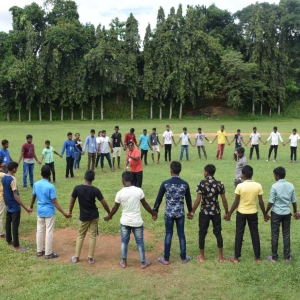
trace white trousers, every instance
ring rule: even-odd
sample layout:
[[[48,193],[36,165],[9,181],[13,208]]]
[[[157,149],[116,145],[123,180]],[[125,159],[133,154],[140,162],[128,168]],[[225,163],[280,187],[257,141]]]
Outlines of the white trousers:
[[[37,252],[42,252],[43,250],[43,246],[44,230],[46,226],[45,248],[45,255],[51,255],[52,253],[52,249],[53,235],[56,217],[54,215],[50,217],[37,217],[37,229],[36,238],[37,248]]]

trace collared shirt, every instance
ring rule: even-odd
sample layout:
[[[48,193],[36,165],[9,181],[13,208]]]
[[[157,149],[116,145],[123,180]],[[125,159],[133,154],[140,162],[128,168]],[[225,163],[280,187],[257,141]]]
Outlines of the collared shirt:
[[[97,145],[96,138],[95,136],[91,137],[93,136],[88,136],[86,139],[84,145],[83,150],[84,152],[87,146],[88,148],[88,152],[91,153],[96,153],[97,151]]]
[[[218,132],[217,130],[217,134],[216,134],[218,138],[218,144],[225,144],[226,140],[225,139],[227,135],[228,134],[224,131],[219,130]]]
[[[44,148],[42,152],[42,155],[46,156],[45,157],[45,163],[50,163],[54,162],[54,158],[53,154],[55,150],[54,149],[51,145],[49,148]]]
[[[279,138],[282,143],[283,141],[279,132],[271,132],[271,133],[268,139],[267,140],[268,142],[271,138],[271,145],[278,145],[278,139],[279,141]]]
[[[291,134],[289,138],[290,142],[290,146],[293,147],[297,147],[298,141],[300,138],[298,134],[292,134],[292,136]]]
[[[126,144],[130,141],[133,141],[135,145],[136,143],[137,145],[136,137],[134,133],[132,135],[131,132],[128,133],[126,133],[124,140],[124,144]]]
[[[195,137],[197,145],[198,146],[204,146],[204,141],[206,136],[204,132],[200,132],[202,133],[197,133]]]
[[[250,135],[251,141],[251,145],[258,145],[260,137],[260,135],[257,131],[256,133],[252,132]]]
[[[72,140],[67,139],[64,143],[61,151],[61,155],[63,155],[66,150],[66,157],[73,157],[74,159],[75,155],[75,148],[76,150],[79,149],[75,146],[75,142]]]
[[[15,177],[11,175],[6,175],[2,177],[2,181],[4,197],[5,197],[6,207],[7,211],[13,213],[13,212],[17,212],[21,210],[21,207],[14,197],[14,191],[17,191],[18,194],[17,183],[17,181]]]
[[[100,152],[104,154],[109,153],[109,146],[110,140],[108,136],[104,136],[106,137],[100,137],[99,141],[100,145]]]
[[[150,145],[153,146],[154,146],[158,145],[159,141],[159,138],[157,133],[151,133],[149,136]]]
[[[172,139],[173,135],[172,131],[165,131],[162,136],[163,136],[164,140],[164,144],[172,144]]]
[[[296,203],[297,200],[295,194],[295,189],[293,184],[289,182],[288,182],[284,179],[279,179],[277,182],[272,185],[270,192],[269,203],[273,203],[272,210],[273,212],[280,215],[287,215],[291,213],[290,204],[292,203]]]
[[[126,159],[129,163],[130,167],[130,171],[135,173],[143,171],[142,162],[140,157],[140,153],[139,149],[135,148],[133,148],[132,151],[127,150],[127,155]],[[133,159],[128,157],[129,155],[135,157],[139,157],[139,159],[137,160]]]
[[[141,149],[143,150],[147,150],[149,149],[148,145],[149,141],[149,137],[148,136],[143,134],[143,135],[140,136]]]
[[[201,194],[202,200],[200,209],[207,215],[211,215],[220,214],[221,211],[218,199],[218,195],[226,194],[225,193],[225,188],[222,182],[221,181],[217,181],[214,177],[210,176],[209,176],[205,178],[207,179],[200,181],[197,186],[197,190],[196,190],[198,194]]]
[[[1,148],[0,151],[0,158],[2,158],[2,162],[6,164],[8,164],[10,161],[10,155],[8,150],[6,149]]]
[[[242,170],[244,166],[248,165],[248,162],[246,157],[244,156],[240,158],[237,158],[236,167],[235,179],[237,179],[241,178],[242,174]]]
[[[121,141],[122,137],[121,133],[117,132],[119,133],[114,132],[116,133],[113,133],[111,137],[112,141],[112,146],[113,148],[118,147],[122,146],[121,145]]]
[[[36,195],[37,199],[37,216],[39,217],[43,217],[47,218],[53,216],[55,213],[55,207],[52,201],[54,199],[56,199],[56,190],[53,184],[50,183],[48,179],[42,179],[34,183],[32,193],[34,195]]]
[[[160,187],[154,206],[153,210],[157,212],[165,194],[166,201],[165,216],[172,218],[179,218],[185,215],[184,208],[184,197],[185,199],[188,210],[188,212],[192,212],[192,203],[189,185],[187,182],[176,176],[173,177],[163,182]]]
[[[182,144],[183,145],[188,145],[190,137],[190,136],[187,132],[186,134],[182,133],[181,132],[180,136]]]

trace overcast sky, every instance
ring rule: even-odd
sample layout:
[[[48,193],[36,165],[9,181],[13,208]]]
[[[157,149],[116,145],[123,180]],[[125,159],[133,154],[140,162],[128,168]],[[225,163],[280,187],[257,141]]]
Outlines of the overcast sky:
[[[96,26],[100,24],[107,26],[113,18],[117,17],[122,21],[126,20],[130,13],[132,13],[138,21],[141,38],[143,38],[147,24],[150,23],[152,28],[155,28],[157,12],[161,5],[164,9],[166,16],[173,5],[177,11],[178,4],[181,3],[185,12],[185,10],[187,5],[202,5],[209,6],[214,3],[218,7],[221,9],[225,9],[233,13],[257,1],[251,0],[183,0],[179,1],[175,0],[107,0],[77,0],[78,10],[80,17],[80,22],[85,23],[90,22]],[[43,0],[38,0],[34,1],[28,0],[1,0],[0,11],[0,31],[8,32],[12,27],[12,18],[8,8],[15,6],[23,7],[34,2],[42,6],[43,4]],[[279,3],[279,0],[272,0],[270,1],[258,1],[259,2]]]

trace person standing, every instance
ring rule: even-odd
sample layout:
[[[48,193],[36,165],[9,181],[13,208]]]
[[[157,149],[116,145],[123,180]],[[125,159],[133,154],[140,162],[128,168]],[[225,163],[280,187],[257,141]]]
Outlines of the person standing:
[[[6,175],[3,171],[2,168],[2,159],[0,156],[0,238],[4,239],[6,237],[3,226],[3,221],[5,206],[3,194],[2,178]]]
[[[45,156],[45,165],[47,165],[50,167],[53,178],[53,183],[57,182],[56,181],[55,170],[54,162],[54,158],[53,153],[61,157],[62,159],[62,154],[61,156],[58,152],[57,153],[51,145],[50,147],[50,142],[51,141],[47,140],[45,142],[45,147],[42,152],[42,156],[41,161],[42,162]],[[50,182],[51,180],[51,175],[50,173],[49,180]]]
[[[283,145],[283,141],[281,136],[279,132],[277,132],[277,127],[275,126],[269,137],[265,143],[266,144],[271,138],[271,144],[269,150],[268,159],[265,161],[270,161],[270,158],[273,150],[274,148],[274,157],[273,162],[276,162],[278,146],[278,141],[279,139],[282,143]]]
[[[245,227],[247,221],[250,232],[255,257],[255,261],[259,263],[261,262],[261,256],[260,239],[258,229],[258,214],[256,204],[256,200],[258,196],[259,201],[259,205],[264,216],[264,219],[267,219],[267,215],[265,211],[265,208],[262,195],[263,195],[262,185],[252,180],[253,172],[253,168],[248,165],[243,167],[242,172],[242,177],[244,181],[240,184],[237,185],[235,192],[235,200],[231,207],[229,213],[224,216],[225,221],[230,221],[231,215],[237,207],[236,222],[235,247],[234,256],[229,258],[229,261],[235,264],[238,264],[241,253],[242,246]]]
[[[152,148],[149,142],[149,138],[147,134],[147,130],[145,128],[143,131],[143,135],[141,135],[139,141],[139,145],[141,148],[141,159],[142,161],[144,156],[144,164],[147,165],[147,157],[149,146],[152,151]]]
[[[272,255],[267,256],[267,259],[272,262],[277,262],[278,256],[278,241],[280,229],[280,224],[282,228],[283,241],[284,245],[284,254],[285,262],[288,263],[292,260],[290,253],[290,234],[291,216],[291,212],[290,205],[293,205],[294,216],[296,216],[297,210],[297,201],[296,196],[295,189],[293,184],[285,180],[286,170],[282,167],[278,167],[273,170],[274,179],[276,180],[276,183],[271,186],[270,195],[266,211],[266,215],[271,209],[271,235]],[[268,217],[266,220],[270,219]]]
[[[164,256],[157,259],[162,265],[168,265],[170,264],[169,260],[172,240],[174,223],[176,223],[177,232],[179,240],[181,261],[184,264],[188,263],[191,259],[191,257],[186,255],[186,241],[184,229],[185,218],[184,203],[184,197],[188,210],[188,217],[192,211],[192,203],[189,185],[186,181],[182,180],[179,176],[181,171],[181,162],[173,161],[170,165],[171,178],[163,182],[160,187],[153,209],[154,212],[158,213],[164,195],[166,195],[166,204],[164,217],[165,221],[165,226],[166,232],[164,246]]]
[[[238,148],[242,147],[242,144],[243,142],[246,147],[248,145],[244,143],[243,136],[242,137],[240,129],[237,129],[237,133],[234,135],[233,140],[228,144],[231,145],[231,144],[235,139],[235,146],[233,158],[235,160],[237,160],[237,156],[236,152]]]
[[[217,138],[218,138],[218,148],[216,156],[216,159],[223,159],[223,157],[225,145],[226,139],[228,144],[229,144],[226,131],[223,129],[225,129],[224,125],[221,125],[220,129],[217,133],[212,143],[212,145]]]
[[[107,221],[111,220],[114,215],[118,210],[121,204],[122,208],[122,215],[120,221],[121,241],[121,257],[120,264],[121,268],[127,268],[127,260],[128,244],[130,240],[130,235],[132,231],[135,238],[140,258],[141,268],[144,269],[148,267],[151,263],[145,256],[144,237],[143,230],[144,232],[143,222],[141,214],[140,203],[144,207],[147,212],[152,215],[153,220],[156,220],[156,213],[152,211],[148,203],[146,202],[144,193],[142,189],[134,186],[131,184],[132,180],[132,176],[131,172],[125,171],[122,175],[122,183],[124,187],[116,194],[114,206],[109,214],[103,219]]]
[[[97,151],[97,145],[95,135],[95,130],[93,129],[91,129],[90,134],[86,139],[83,148],[82,155],[84,155],[86,147],[88,147],[88,157],[87,170],[91,170],[90,169],[94,170]]]
[[[294,163],[296,163],[297,157],[297,147],[298,141],[300,138],[298,134],[297,135],[297,130],[298,129],[294,128],[292,134],[290,135],[289,140],[285,143],[283,143],[284,146],[288,143],[290,142],[290,152],[291,150],[290,158],[290,162],[291,164],[294,160]]]
[[[139,149],[135,148],[134,149],[133,141],[129,141],[127,145],[127,149],[126,164],[124,168],[125,172],[129,164],[130,166],[130,170],[132,174],[132,185],[140,188],[142,187],[143,175],[143,169],[141,157]]]
[[[181,149],[180,157],[180,161],[182,161],[182,158],[185,150],[186,153],[186,158],[187,162],[189,159],[188,143],[190,143],[192,147],[193,147],[192,143],[190,139],[190,135],[187,133],[187,129],[185,126],[183,129],[183,133],[180,134],[180,138],[176,146],[180,143],[180,141],[182,142]]]
[[[206,139],[207,141],[211,143],[206,136],[204,132],[203,133],[201,128],[198,128],[198,132],[195,137],[195,145],[193,146],[197,146],[199,159],[201,159],[201,148],[202,150],[205,158],[207,161],[207,156],[204,144],[204,140]]]
[[[110,142],[110,140],[108,136],[106,136],[106,130],[102,130],[102,135],[100,139],[99,138],[100,144],[99,143],[97,147],[98,147],[98,154],[99,152],[101,156],[101,160],[100,162],[102,171],[103,173],[107,172],[104,170],[104,156],[107,159],[111,172],[114,172],[115,171],[113,167],[112,166],[111,159],[108,146],[109,147],[110,147],[112,153],[113,151],[112,146]]]
[[[255,127],[253,127],[253,131],[250,135],[250,139],[249,140],[246,144],[247,146],[250,141],[251,141],[250,155],[250,159],[251,161],[254,149],[255,147],[257,159],[258,160],[260,159],[259,150],[259,141],[260,141],[264,144],[265,144],[262,140],[260,135],[257,131],[257,128]]]
[[[163,134],[163,147],[165,147],[165,160],[167,163],[167,156],[169,160],[170,163],[171,161],[171,157],[172,141],[176,147],[176,144],[174,138],[173,133],[170,129],[170,126],[168,125],[166,125],[166,130]]]
[[[62,157],[64,153],[66,150],[66,176],[65,174],[66,179],[69,179],[69,173],[72,179],[73,177],[74,179],[73,164],[74,166],[75,153],[75,149],[77,148],[74,141],[72,139],[72,134],[73,133],[69,132],[67,134],[67,139],[64,143],[61,152]]]
[[[3,140],[2,141],[2,148],[0,150],[0,157],[2,160],[2,171],[5,173],[7,173],[7,165],[10,161],[14,161],[13,160],[10,155],[8,148],[9,148],[9,141],[5,139]]]
[[[195,202],[191,213],[189,218],[193,218],[194,214],[198,207],[201,201],[201,206],[199,216],[199,244],[200,254],[197,258],[199,262],[204,262],[205,260],[204,248],[205,244],[205,239],[209,226],[210,221],[212,221],[213,227],[213,232],[217,240],[217,244],[219,252],[218,258],[219,262],[224,263],[223,250],[223,240],[221,232],[222,231],[221,222],[221,211],[218,199],[218,195],[220,195],[222,200],[225,211],[225,214],[228,214],[228,205],[225,194],[225,188],[222,182],[215,179],[214,176],[216,169],[215,165],[209,164],[204,167],[204,174],[205,180],[200,181],[197,187],[197,198]]]
[[[242,182],[243,182],[242,175],[242,171],[243,167],[247,165],[248,163],[247,159],[245,155],[245,149],[242,147],[241,147],[236,150],[236,159],[235,157],[236,163],[236,168],[234,184],[235,187]]]
[[[154,153],[157,152],[157,164],[161,163],[160,162],[160,149],[158,145],[162,146],[159,140],[159,137],[157,133],[156,132],[156,128],[152,128],[152,132],[149,136],[150,146],[152,147],[151,152],[151,153],[153,164],[155,163],[154,158]]]
[[[40,160],[39,162],[35,153],[34,143],[33,145],[32,141],[33,137],[30,133],[26,137],[27,142],[22,146],[21,154],[18,161],[18,166],[23,158],[23,189],[27,191],[27,176],[29,172],[30,186],[33,187],[34,181],[34,158],[38,164],[41,164]]]
[[[80,133],[76,133],[75,136],[74,142],[76,147],[75,149],[75,153],[74,166],[73,165],[74,170],[78,170],[80,167],[81,156],[82,150],[82,141],[80,139]]]
[[[41,173],[42,179],[34,183],[32,194],[32,198],[30,206],[32,210],[37,198],[37,231],[36,235],[37,253],[37,257],[42,257],[45,253],[44,259],[51,259],[59,257],[58,253],[53,252],[52,249],[53,236],[55,224],[56,217],[55,216],[55,208],[59,210],[66,218],[70,218],[72,216],[66,213],[62,208],[58,202],[56,196],[56,190],[53,184],[50,183],[51,169],[50,165],[46,165],[41,168]],[[43,251],[44,245],[44,229],[46,229],[45,242],[45,251]]]
[[[90,264],[94,264],[95,261],[94,258],[95,249],[98,232],[99,214],[98,209],[96,205],[96,199],[98,199],[107,213],[110,213],[110,210],[100,190],[92,185],[95,178],[95,173],[92,169],[85,172],[84,180],[84,184],[76,186],[73,191],[72,194],[69,207],[69,215],[72,215],[73,208],[76,200],[78,197],[79,208],[80,214],[79,218],[80,222],[76,244],[76,248],[75,255],[71,259],[72,263],[77,263],[79,260],[83,243],[87,232],[89,232],[89,248],[88,255],[87,259]]]
[[[30,249],[27,247],[21,247],[19,243],[19,229],[21,214],[21,206],[29,213],[33,212],[30,208],[26,207],[20,198],[19,193],[17,187],[17,181],[15,175],[18,169],[18,163],[13,161],[12,161],[7,164],[8,172],[5,176],[2,177],[3,194],[4,202],[6,206],[7,213],[6,214],[6,240],[8,245],[13,245],[15,251],[26,251]],[[10,234],[12,230],[13,234]]]
[[[113,149],[113,167],[115,170],[115,160],[117,157],[118,169],[121,169],[120,165],[121,149],[121,145],[124,149],[124,145],[122,141],[122,136],[120,132],[119,131],[119,126],[115,126],[115,131],[112,135],[111,138],[111,142]]]
[[[133,142],[138,149],[138,144],[136,138],[135,131],[134,127],[133,129],[132,127],[128,133],[126,133],[124,140],[124,150],[126,150],[127,145],[129,141],[133,141]]]
[[[98,133],[98,136],[96,138],[96,143],[98,151],[97,154],[95,164],[95,168],[97,168],[101,157],[101,152],[100,154],[99,148],[100,140],[102,136],[102,130],[101,129]]]

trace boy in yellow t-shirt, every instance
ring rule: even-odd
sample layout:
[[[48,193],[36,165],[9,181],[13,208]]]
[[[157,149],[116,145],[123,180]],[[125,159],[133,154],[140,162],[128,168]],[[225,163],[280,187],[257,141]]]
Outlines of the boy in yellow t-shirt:
[[[223,157],[223,156],[225,145],[226,139],[228,144],[229,144],[229,142],[227,136],[226,131],[224,131],[224,125],[221,125],[220,129],[217,133],[214,139],[211,143],[213,144],[216,139],[218,138],[218,151],[217,149],[216,159],[222,159]]]

